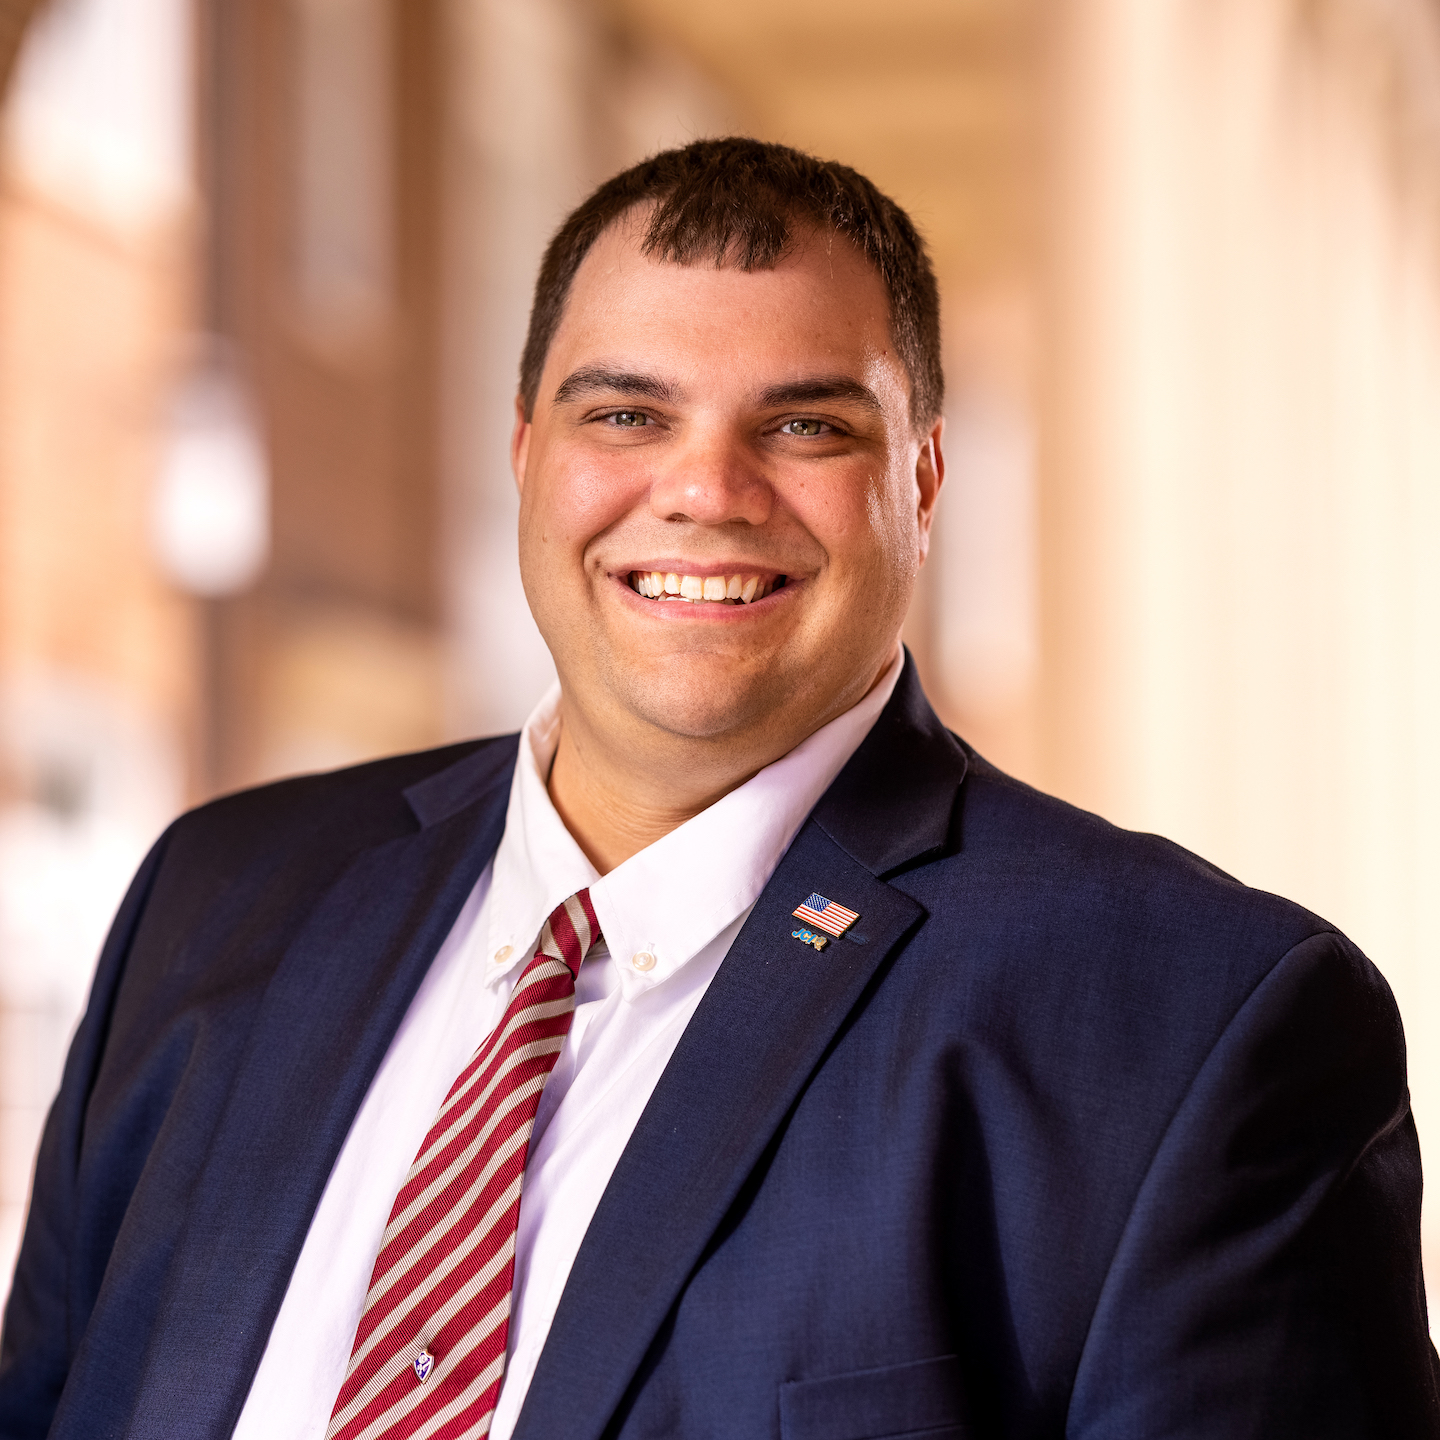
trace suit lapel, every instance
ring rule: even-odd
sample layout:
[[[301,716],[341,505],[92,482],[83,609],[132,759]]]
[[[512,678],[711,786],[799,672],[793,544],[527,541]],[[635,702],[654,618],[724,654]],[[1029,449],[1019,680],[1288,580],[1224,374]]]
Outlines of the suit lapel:
[[[421,828],[361,852],[318,902],[284,955],[265,992],[249,1046],[197,1181],[186,1227],[175,1249],[127,1436],[228,1435],[238,1416],[323,1188],[363,1097],[429,965],[501,837],[515,746],[499,741],[406,792]]]
[[[877,877],[942,848],[950,839],[957,791],[966,769],[964,753],[933,716],[908,661],[902,680],[880,720],[805,825],[776,870],[694,1015],[623,1153],[579,1250],[517,1424],[514,1440],[595,1440],[609,1423],[660,1327],[719,1226],[836,1035],[887,957],[924,921],[920,904]],[[819,953],[791,937],[793,908],[815,889],[859,912],[859,943],[841,939]],[[664,1214],[663,1227],[635,1227],[638,1213]]]
[[[888,953],[921,918],[921,906],[869,874],[811,823],[793,844],[732,947],[684,1034],[611,1179],[579,1250],[515,1431],[515,1440],[585,1440],[601,1434],[689,1274],[845,1018]],[[791,937],[791,910],[815,888],[859,911],[867,944],[833,942],[821,953]],[[638,1213],[664,1214],[664,1227],[636,1227]]]

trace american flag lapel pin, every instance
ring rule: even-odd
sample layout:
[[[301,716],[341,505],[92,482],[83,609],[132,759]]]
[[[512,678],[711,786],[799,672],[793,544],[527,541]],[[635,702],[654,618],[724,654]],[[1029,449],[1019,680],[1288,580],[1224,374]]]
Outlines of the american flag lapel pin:
[[[812,946],[821,952],[829,942],[827,937],[841,937],[859,917],[858,913],[817,893],[813,893],[792,912],[793,917],[802,921],[801,928],[791,931],[792,937]]]

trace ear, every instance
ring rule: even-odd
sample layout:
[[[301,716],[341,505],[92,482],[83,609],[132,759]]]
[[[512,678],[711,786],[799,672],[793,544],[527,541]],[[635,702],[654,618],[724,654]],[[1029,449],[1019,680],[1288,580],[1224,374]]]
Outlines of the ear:
[[[935,508],[945,471],[942,443],[944,420],[941,416],[922,440],[916,460],[917,523],[919,540],[920,560],[923,565],[928,554],[929,536]]]
[[[517,394],[515,401],[515,422],[511,445],[511,459],[512,471],[518,491],[523,495],[526,468],[531,430],[531,422],[525,418],[524,398]]]

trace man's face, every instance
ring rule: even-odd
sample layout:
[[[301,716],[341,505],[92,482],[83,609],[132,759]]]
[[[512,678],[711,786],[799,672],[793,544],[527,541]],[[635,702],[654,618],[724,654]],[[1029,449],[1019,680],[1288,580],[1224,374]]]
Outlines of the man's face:
[[[891,340],[887,296],[878,275],[841,236],[815,235],[770,271],[658,262],[641,254],[637,223],[617,224],[598,240],[579,269],[545,364],[531,422],[517,422],[513,455],[521,494],[520,555],[525,592],[560,674],[566,702],[612,733],[633,735],[635,723],[679,736],[750,745],[769,735],[787,748],[863,696],[892,653],[924,553],[940,471],[937,435],[917,436],[909,419],[909,381]]]

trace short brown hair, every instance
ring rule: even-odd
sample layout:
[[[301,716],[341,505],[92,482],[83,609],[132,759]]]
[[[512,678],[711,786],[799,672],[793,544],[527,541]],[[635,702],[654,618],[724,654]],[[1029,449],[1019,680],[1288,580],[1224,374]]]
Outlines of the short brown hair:
[[[784,252],[797,222],[844,235],[877,270],[889,295],[892,338],[911,382],[910,415],[917,428],[925,428],[940,414],[944,388],[940,351],[938,288],[925,246],[909,216],[856,170],[785,146],[738,137],[699,141],[657,154],[608,180],[566,218],[546,249],[538,277],[520,373],[520,389],[526,417],[533,416],[542,370],[575,274],[592,245],[611,224],[638,205],[654,205],[642,243],[642,253],[685,265],[706,258],[747,271],[773,267]]]

